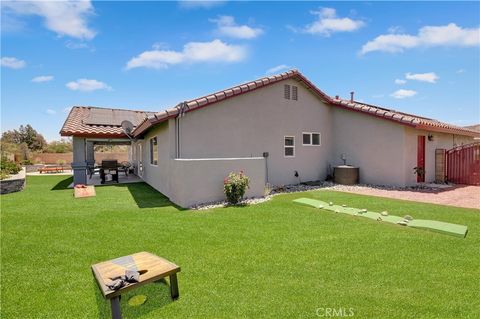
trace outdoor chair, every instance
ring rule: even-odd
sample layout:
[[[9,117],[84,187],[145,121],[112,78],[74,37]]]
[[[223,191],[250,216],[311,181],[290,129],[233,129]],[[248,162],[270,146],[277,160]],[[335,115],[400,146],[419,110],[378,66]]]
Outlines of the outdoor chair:
[[[120,165],[122,170],[123,170],[126,176],[128,176],[129,173],[132,167],[132,164],[131,163],[127,161],[122,161]]]
[[[94,174],[99,173],[100,173],[100,168],[99,168],[95,165],[88,165],[87,167],[87,171],[89,175],[89,179],[91,179]]]

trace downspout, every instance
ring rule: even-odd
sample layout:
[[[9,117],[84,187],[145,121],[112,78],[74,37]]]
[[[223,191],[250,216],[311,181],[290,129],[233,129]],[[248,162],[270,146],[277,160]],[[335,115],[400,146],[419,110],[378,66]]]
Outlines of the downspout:
[[[183,102],[178,105],[177,104],[178,113],[175,119],[176,121],[176,158],[180,158],[181,154],[180,132],[181,132],[180,123],[180,119],[184,116],[186,107],[186,102]]]

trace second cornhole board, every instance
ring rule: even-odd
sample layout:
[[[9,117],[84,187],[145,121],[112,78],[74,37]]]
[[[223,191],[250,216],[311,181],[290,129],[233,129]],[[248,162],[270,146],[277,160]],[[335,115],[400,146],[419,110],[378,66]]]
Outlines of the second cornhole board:
[[[353,216],[365,217],[374,220],[396,224],[397,224],[405,219],[401,217],[392,215],[382,216],[382,214],[377,212],[367,211],[366,212],[361,209],[330,204],[326,202],[308,198],[300,198],[293,201],[297,203],[331,211],[337,213],[347,214]],[[429,230],[445,234],[463,238],[466,237],[468,230],[467,226],[431,220],[414,219],[408,222],[405,226],[421,229]]]
[[[87,186],[78,187],[74,187],[74,197],[77,198],[81,198],[97,196],[96,195],[95,189],[93,185],[85,185]]]

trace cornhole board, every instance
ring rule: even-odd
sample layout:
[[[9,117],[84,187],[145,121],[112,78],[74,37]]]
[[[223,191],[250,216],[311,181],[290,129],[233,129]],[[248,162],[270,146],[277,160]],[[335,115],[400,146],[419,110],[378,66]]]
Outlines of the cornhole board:
[[[151,282],[157,281],[165,277],[169,277],[171,297],[174,300],[179,297],[179,292],[177,278],[177,273],[181,270],[179,266],[165,259],[148,252],[140,252],[134,254],[117,258],[92,265],[92,271],[99,287],[105,299],[110,300],[113,319],[121,319],[120,298],[121,294]],[[138,282],[127,285],[117,290],[110,290],[107,285],[108,281],[118,276],[124,275],[126,270],[138,271],[140,274]]]
[[[95,189],[93,185],[86,185],[88,186],[78,187],[74,187],[74,197],[77,198],[81,198],[97,196],[96,195]]]
[[[363,217],[377,221],[386,222],[398,225],[398,222],[404,221],[404,218],[392,215],[384,216],[380,213],[356,208],[346,207],[338,205],[330,205],[329,203],[309,198],[301,198],[293,200],[293,201],[300,204],[307,205],[312,207],[349,215]],[[431,220],[413,219],[406,224],[407,227],[428,230],[458,237],[465,238],[468,232],[468,228],[467,226]]]

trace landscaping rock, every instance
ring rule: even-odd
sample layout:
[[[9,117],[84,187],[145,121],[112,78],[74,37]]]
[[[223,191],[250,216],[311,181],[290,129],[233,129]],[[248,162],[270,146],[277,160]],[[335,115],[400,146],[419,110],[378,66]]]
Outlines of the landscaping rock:
[[[26,180],[25,177],[26,173],[25,168],[21,168],[23,169],[18,173],[0,181],[0,194],[7,194],[20,191],[24,189],[26,184]]]

